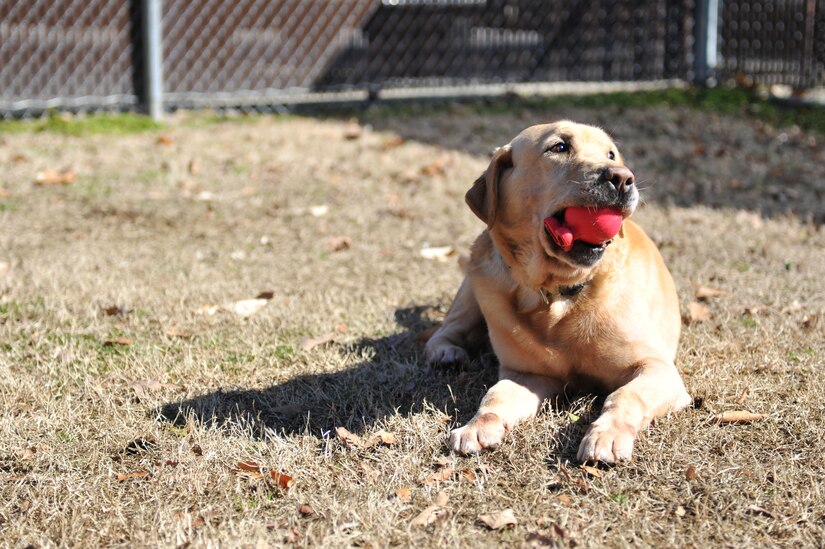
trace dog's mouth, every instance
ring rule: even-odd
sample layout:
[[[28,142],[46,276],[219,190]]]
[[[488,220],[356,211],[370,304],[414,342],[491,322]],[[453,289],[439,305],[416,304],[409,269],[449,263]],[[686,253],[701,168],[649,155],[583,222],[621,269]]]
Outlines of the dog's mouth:
[[[571,208],[560,209],[543,220],[544,244],[546,252],[550,255],[561,257],[580,266],[591,266],[599,261],[619,230],[624,217],[620,210],[613,208]]]

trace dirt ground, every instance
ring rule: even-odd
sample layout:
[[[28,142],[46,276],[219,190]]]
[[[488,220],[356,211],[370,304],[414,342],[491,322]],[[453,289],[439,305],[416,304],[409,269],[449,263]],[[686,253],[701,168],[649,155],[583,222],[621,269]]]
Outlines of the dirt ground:
[[[358,124],[344,119],[252,117],[220,122],[190,114],[145,134],[74,137],[47,132],[0,134],[0,524],[4,546],[323,546],[327,547],[636,546],[823,546],[825,542],[825,368],[825,231],[824,136],[686,108],[559,108],[479,113],[469,107],[361,114]],[[660,247],[677,283],[686,319],[678,362],[697,407],[660,421],[642,435],[631,464],[588,470],[575,463],[576,447],[602,401],[591,395],[572,396],[514,431],[500,450],[476,457],[456,457],[444,449],[448,429],[467,420],[496,376],[494,357],[485,354],[463,369],[431,369],[424,364],[418,336],[442,317],[461,279],[455,254],[443,257],[442,245],[464,252],[483,227],[463,203],[463,194],[485,167],[489,152],[528,125],[564,117],[602,125],[612,133],[640,181],[646,203],[635,216]],[[718,425],[713,418],[737,409],[766,416],[742,425]],[[480,518],[509,509],[518,524],[494,530]]]

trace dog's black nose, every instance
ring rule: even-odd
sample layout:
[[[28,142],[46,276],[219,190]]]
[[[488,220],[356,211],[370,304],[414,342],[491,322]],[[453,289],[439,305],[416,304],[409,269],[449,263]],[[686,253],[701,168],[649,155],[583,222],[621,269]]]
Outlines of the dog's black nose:
[[[604,168],[600,178],[602,182],[609,183],[616,189],[620,191],[624,191],[634,183],[634,176],[630,169],[624,166],[612,166]]]

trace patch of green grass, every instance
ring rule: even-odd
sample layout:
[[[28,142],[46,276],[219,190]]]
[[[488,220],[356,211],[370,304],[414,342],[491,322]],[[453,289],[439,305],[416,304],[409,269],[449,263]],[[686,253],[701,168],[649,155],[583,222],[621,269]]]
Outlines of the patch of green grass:
[[[742,325],[746,328],[754,328],[758,325],[756,321],[753,317],[749,316],[743,316],[742,319]]]
[[[13,212],[19,208],[19,203],[17,200],[9,199],[0,200],[0,213],[5,212]]]
[[[611,495],[610,499],[615,502],[622,506],[626,506],[629,502],[629,495],[622,493]]]
[[[159,130],[165,127],[164,124],[155,121],[149,117],[133,113],[103,114],[98,114],[86,116],[65,117],[57,113],[51,113],[48,117],[30,120],[13,120],[0,122],[0,133],[27,133],[48,132],[76,136],[83,136],[100,134],[111,135],[125,135]]]
[[[564,108],[611,108],[684,107],[736,116],[756,117],[777,126],[795,126],[825,134],[825,107],[767,100],[752,91],[740,88],[702,88],[690,87],[647,91],[621,92],[575,95],[561,95],[546,97],[531,97],[509,96],[470,101],[461,104],[461,111],[482,115],[499,114],[510,114],[524,109],[549,110]],[[457,102],[447,103],[440,102],[422,103],[385,103],[372,108],[365,117],[378,119],[404,116],[434,115],[455,108]],[[337,115],[347,115],[346,110]]]

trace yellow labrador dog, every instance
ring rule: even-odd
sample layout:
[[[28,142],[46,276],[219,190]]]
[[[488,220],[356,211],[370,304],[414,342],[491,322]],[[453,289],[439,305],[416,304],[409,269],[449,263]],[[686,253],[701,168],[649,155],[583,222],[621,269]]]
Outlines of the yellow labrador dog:
[[[630,459],[636,436],[656,417],[687,407],[691,401],[674,363],[680,328],[680,313],[674,282],[654,244],[638,226],[628,219],[639,202],[634,178],[607,133],[595,127],[563,121],[528,128],[496,152],[487,170],[466,194],[466,201],[475,214],[489,226],[474,243],[465,278],[443,324],[427,343],[426,353],[431,363],[449,364],[467,360],[465,345],[486,329],[500,365],[499,381],[486,393],[475,416],[466,425],[451,431],[449,445],[453,451],[466,454],[496,447],[516,424],[536,415],[544,400],[571,389],[608,394],[600,417],[590,425],[578,450],[578,460],[612,463]],[[593,244],[577,240],[568,250],[556,243],[546,226],[548,218],[563,219],[566,208],[611,208],[621,213],[619,233],[612,240]]]

